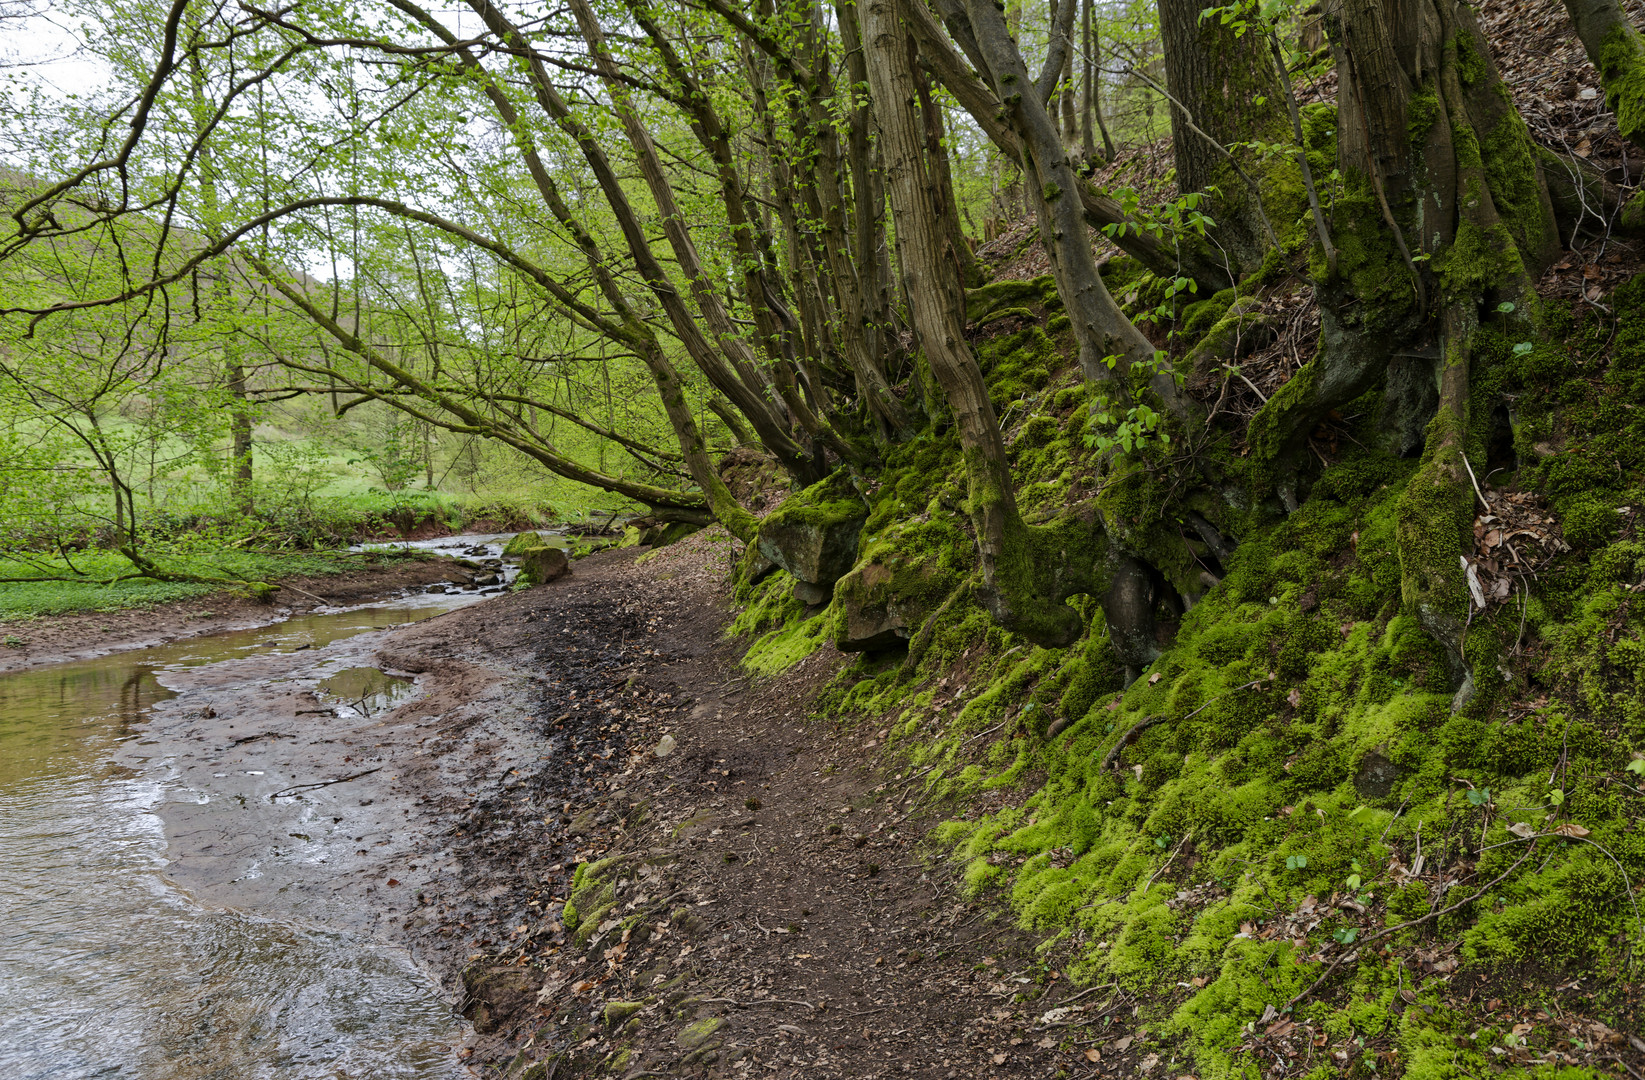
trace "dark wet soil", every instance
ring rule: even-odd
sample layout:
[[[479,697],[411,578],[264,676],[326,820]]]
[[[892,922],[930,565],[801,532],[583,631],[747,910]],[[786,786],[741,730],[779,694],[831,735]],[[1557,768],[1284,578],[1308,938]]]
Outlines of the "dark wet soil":
[[[421,671],[427,696],[393,714],[396,723],[424,732],[421,757],[393,765],[406,797],[417,802],[408,822],[450,860],[395,910],[409,945],[443,972],[477,1029],[464,1054],[477,1073],[541,1080],[588,1074],[812,1077],[1052,1075],[1061,1067],[1115,1061],[1114,1041],[1130,1030],[1131,1003],[1105,990],[1077,995],[1032,940],[961,897],[957,882],[921,859],[922,810],[879,770],[880,731],[838,728],[807,716],[811,699],[843,660],[826,649],[776,680],[749,681],[736,666],[743,646],[725,639],[724,562],[682,544],[636,566],[633,552],[605,552],[579,562],[571,577],[395,632],[377,655],[385,668]],[[617,884],[614,907],[578,939],[560,920],[576,865],[596,861]],[[1074,1018],[1097,1027],[1071,1042],[1062,1029]],[[676,746],[666,758],[654,752],[666,735]],[[1066,997],[1075,1012],[1050,1014]]]
[[[178,696],[159,706],[129,751],[134,769],[171,769],[193,795],[163,806],[170,876],[203,902],[342,927],[400,944],[443,982],[472,1026],[462,1059],[476,1075],[538,1080],[586,1074],[811,1077],[1054,1075],[1061,1067],[1124,1067],[1133,1003],[1105,989],[1076,993],[1035,941],[964,898],[957,882],[920,853],[927,812],[881,770],[882,731],[813,720],[810,703],[845,660],[826,648],[777,679],[749,680],[737,666],[745,644],[725,639],[727,552],[703,534],[637,562],[637,551],[604,551],[577,562],[569,577],[404,626],[302,651],[272,651],[167,676]],[[561,918],[578,864],[592,864],[614,887],[613,904],[575,934]],[[392,693],[343,708],[334,687],[380,683]]]

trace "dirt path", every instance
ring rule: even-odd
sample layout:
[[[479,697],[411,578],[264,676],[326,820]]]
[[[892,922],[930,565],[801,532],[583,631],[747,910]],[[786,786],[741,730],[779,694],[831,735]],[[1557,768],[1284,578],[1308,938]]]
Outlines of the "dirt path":
[[[807,718],[808,702],[842,659],[826,649],[777,680],[749,681],[735,667],[740,648],[725,640],[724,559],[706,538],[667,549],[638,567],[631,552],[607,552],[580,562],[570,578],[396,632],[379,655],[388,665],[474,665],[529,678],[540,753],[495,758],[491,776],[471,769],[472,787],[424,801],[425,812],[445,822],[458,873],[422,891],[418,914],[406,923],[414,948],[465,979],[464,1008],[478,1032],[464,1053],[477,1072],[543,1080],[584,1074],[812,1077],[1046,1075],[1123,1064],[1132,1006],[1104,991],[1070,997],[1069,983],[1019,934],[957,895],[956,881],[928,871],[918,851],[924,824],[880,771],[876,730],[844,730]],[[461,721],[447,715],[427,768],[474,740]],[[1074,1016],[1104,1033],[1092,1042],[1068,1042],[1063,1020]],[[432,696],[398,716],[450,701],[433,666]],[[577,864],[585,866],[570,916],[563,912]],[[1046,1015],[1066,998],[1078,1013]]]

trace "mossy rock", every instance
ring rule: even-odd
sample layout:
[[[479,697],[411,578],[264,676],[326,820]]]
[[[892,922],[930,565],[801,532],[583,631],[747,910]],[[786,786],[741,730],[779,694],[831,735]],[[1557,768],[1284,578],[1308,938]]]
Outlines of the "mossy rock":
[[[708,1017],[693,1022],[680,1031],[677,1037],[677,1044],[684,1050],[700,1050],[713,1039],[726,1022],[722,1017]]]
[[[517,555],[521,568],[519,580],[527,584],[545,584],[570,573],[570,560],[562,548],[543,546],[525,550]]]
[[[650,527],[641,532],[638,539],[638,545],[656,548],[665,547],[701,530],[703,526],[689,522],[665,522]]]
[[[833,636],[835,646],[846,653],[880,651],[901,646],[943,602],[957,584],[958,575],[931,557],[921,558],[919,552],[895,548],[855,568],[834,586],[838,610]]]
[[[796,581],[824,593],[849,571],[856,559],[859,535],[869,510],[855,490],[848,471],[843,468],[787,500],[762,522],[756,542],[762,555],[791,574]]]
[[[1195,374],[1205,374],[1221,362],[1239,359],[1267,345],[1273,338],[1274,329],[1271,318],[1260,313],[1258,301],[1247,297],[1230,306],[1224,315],[1205,330],[1188,354],[1187,365]]]
[[[610,1027],[616,1027],[635,1015],[646,1007],[646,1001],[614,1001],[606,1004],[602,1014],[605,1024]]]
[[[526,531],[517,534],[509,540],[502,550],[502,555],[509,558],[521,556],[527,552],[540,548],[550,546],[549,540],[539,532],[533,531]]]
[[[1054,280],[1049,274],[1029,281],[1015,280],[999,281],[966,292],[966,319],[969,324],[990,321],[990,316],[1005,309],[1021,309],[1022,313],[1032,317],[1033,313],[1026,308],[1033,304],[1045,305],[1048,298],[1057,298]]]

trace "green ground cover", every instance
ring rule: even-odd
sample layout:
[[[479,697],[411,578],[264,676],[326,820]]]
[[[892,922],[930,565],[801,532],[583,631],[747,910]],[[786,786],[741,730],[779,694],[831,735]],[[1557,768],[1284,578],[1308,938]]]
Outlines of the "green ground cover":
[[[1094,605],[1086,603],[1087,636],[1066,649],[1041,649],[996,627],[975,600],[958,451],[952,432],[929,434],[895,450],[877,480],[859,556],[929,563],[949,596],[907,650],[863,656],[844,671],[817,708],[824,722],[886,727],[901,781],[940,822],[933,835],[976,896],[993,899],[1044,940],[1047,960],[1079,981],[1136,995],[1147,1047],[1203,1079],[1262,1075],[1287,1052],[1313,1061],[1287,1076],[1590,1076],[1605,1034],[1638,1030],[1636,955],[1645,947],[1645,604],[1645,543],[1635,525],[1645,508],[1645,277],[1612,297],[1616,321],[1549,308],[1535,348],[1484,332],[1475,371],[1475,409],[1467,447],[1498,501],[1523,496],[1568,548],[1516,577],[1508,598],[1472,615],[1466,647],[1479,692],[1455,713],[1443,654],[1402,598],[1398,532],[1403,496],[1419,462],[1378,452],[1378,391],[1354,407],[1338,452],[1292,515],[1252,498],[1220,583],[1172,623],[1163,655],[1127,688]],[[1025,511],[1032,519],[1117,505],[1166,575],[1179,573],[1184,522],[1162,520],[1144,474],[1094,494],[1080,486],[1095,470],[1083,437],[1083,393],[1053,319],[978,344],[1005,427]],[[827,643],[841,604],[808,615],[780,572],[738,593],[745,606],[732,631],[754,637],[745,666],[773,675]]]

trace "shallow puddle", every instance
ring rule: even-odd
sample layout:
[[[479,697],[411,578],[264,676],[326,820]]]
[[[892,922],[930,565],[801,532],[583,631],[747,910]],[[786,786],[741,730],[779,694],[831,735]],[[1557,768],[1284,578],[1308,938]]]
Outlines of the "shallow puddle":
[[[372,716],[395,707],[415,694],[415,683],[411,679],[389,674],[375,667],[351,667],[338,672],[321,681],[316,688],[325,696],[366,716]]]
[[[280,625],[0,676],[0,1076],[12,1080],[105,1077],[169,1080],[353,1078],[449,1078],[463,1075],[453,1052],[462,1031],[438,985],[404,953],[363,936],[200,904],[167,877],[165,828],[156,810],[177,793],[169,783],[114,764],[117,749],[142,733],[140,722],[152,706],[174,695],[164,684],[169,672],[266,654],[316,648],[349,636],[426,618],[462,600],[428,595],[384,606],[297,617]],[[360,666],[330,674],[326,688],[339,702],[379,712],[413,691],[410,681]]]

